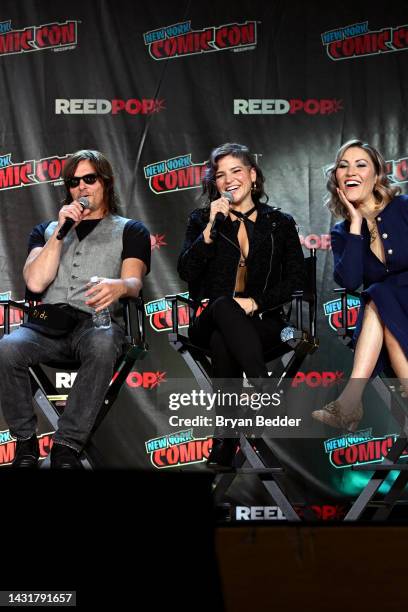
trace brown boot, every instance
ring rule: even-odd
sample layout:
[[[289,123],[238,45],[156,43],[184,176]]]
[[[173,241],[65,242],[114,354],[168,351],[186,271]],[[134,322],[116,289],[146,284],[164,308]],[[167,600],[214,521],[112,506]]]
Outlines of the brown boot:
[[[321,409],[312,412],[312,417],[317,420],[329,426],[343,429],[350,432],[355,432],[363,415],[363,409],[361,401],[356,408],[349,413],[345,413],[342,405],[338,400],[334,400],[326,405]]]

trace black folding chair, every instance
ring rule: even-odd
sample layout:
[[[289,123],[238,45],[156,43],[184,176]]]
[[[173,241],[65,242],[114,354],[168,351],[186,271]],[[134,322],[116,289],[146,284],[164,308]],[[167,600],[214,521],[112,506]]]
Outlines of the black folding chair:
[[[388,368],[372,381],[372,386],[388,408],[400,427],[400,433],[381,464],[376,463],[375,467],[367,463],[363,465],[352,466],[353,470],[363,472],[373,472],[372,476],[354,502],[345,517],[344,521],[354,521],[363,516],[367,509],[376,508],[371,516],[371,520],[376,521],[387,520],[396,504],[408,504],[408,501],[400,499],[408,482],[408,464],[399,462],[402,454],[408,447],[408,405],[399,394],[397,386],[392,382],[396,377],[392,369]],[[342,326],[336,331],[340,339],[347,347],[351,348],[353,332],[349,327],[347,312],[347,297],[360,298],[360,293],[344,288],[337,288],[333,290],[341,297]],[[391,471],[400,472],[383,499],[376,498],[379,489]]]
[[[142,297],[128,298],[121,300],[126,329],[127,350],[120,357],[116,364],[115,371],[104,399],[88,441],[80,456],[83,467],[87,469],[92,469],[102,464],[100,453],[93,441],[93,435],[107,415],[115,401],[123,384],[132,368],[136,360],[142,359],[146,356],[148,348],[145,338],[145,329],[144,306]],[[51,380],[47,372],[47,368],[75,370],[79,368],[81,364],[77,361],[59,362],[46,362],[29,368],[30,378],[35,403],[54,431],[58,428],[58,420],[62,413],[61,408],[61,402],[57,401],[59,395],[55,385]],[[21,312],[24,321],[33,302],[25,300],[21,301],[9,300],[0,302],[4,310],[4,333],[9,334],[11,329],[10,320],[11,309],[16,309]],[[45,467],[49,467],[49,456],[41,464]]]
[[[269,349],[265,355],[266,363],[282,358],[273,369],[271,378],[276,382],[276,388],[271,391],[283,390],[291,383],[291,379],[297,372],[306,356],[314,352],[318,346],[318,340],[316,334],[316,250],[311,248],[309,257],[305,258],[306,283],[304,288],[294,293],[289,308],[290,312],[294,301],[295,323],[287,328],[287,340]],[[264,438],[253,439],[241,433],[238,452],[235,458],[233,471],[216,475],[214,492],[216,504],[223,500],[237,474],[245,474],[256,475],[261,481],[269,495],[280,508],[288,520],[299,521],[300,517],[284,493],[277,479],[284,471],[277,461],[274,454]],[[188,306],[189,315],[191,322],[203,305],[181,295],[170,295],[165,298],[170,303],[172,311],[172,331],[168,336],[170,346],[183,358],[201,389],[207,392],[212,393],[212,369],[209,351],[191,343],[188,337],[180,332],[179,327],[178,309],[180,303]],[[306,306],[308,313],[308,327],[304,327],[303,312]],[[304,517],[312,520],[316,517],[305,508]]]

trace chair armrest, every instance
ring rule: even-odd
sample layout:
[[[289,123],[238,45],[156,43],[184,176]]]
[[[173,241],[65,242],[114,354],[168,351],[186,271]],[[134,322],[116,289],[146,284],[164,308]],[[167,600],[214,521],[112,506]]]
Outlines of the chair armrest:
[[[189,308],[189,320],[193,319],[196,312],[202,305],[202,303],[192,299],[179,294],[174,295],[168,295],[164,298],[171,304],[172,316],[172,333],[178,334],[179,330],[178,305],[179,302],[186,304]]]
[[[332,290],[336,293],[345,293],[354,297],[360,298],[359,297],[361,296],[361,292],[356,291],[352,290],[343,287],[341,288],[335,288]]]
[[[356,298],[360,298],[361,294],[362,293],[342,287],[338,288],[334,288],[334,293],[340,294],[342,318],[343,326],[337,330],[337,334],[343,338],[350,337],[352,335],[351,331],[348,326],[347,305],[347,296],[350,295]]]
[[[308,306],[308,332],[309,337],[313,342],[317,342],[316,330],[317,314],[317,297],[316,274],[317,262],[316,253],[316,249],[313,248],[309,250],[309,256],[304,259],[305,284],[303,289],[294,291],[291,297],[295,302],[296,310],[296,327],[299,332],[304,332],[303,321],[303,305],[305,302]]]
[[[148,347],[145,336],[145,314],[143,297],[141,296],[135,298],[124,298],[120,299],[120,302],[123,306],[123,314],[125,322],[126,332],[126,338],[132,346],[136,346],[147,351]]]
[[[11,323],[10,318],[10,309],[18,310],[23,313],[23,321],[25,320],[28,313],[29,307],[29,303],[25,300],[10,300],[0,301],[0,305],[3,309],[3,316],[4,334],[10,334]]]
[[[290,305],[289,310],[288,319],[290,318],[293,302],[295,300],[296,314],[296,320],[295,324],[299,334],[304,333],[303,326],[303,307],[304,301],[308,306],[308,336],[316,342],[317,300],[316,277],[316,249],[310,249],[310,256],[305,261],[306,276],[307,280],[305,289],[294,291],[291,295],[291,299],[281,303],[268,310],[272,310],[281,309],[285,306]]]

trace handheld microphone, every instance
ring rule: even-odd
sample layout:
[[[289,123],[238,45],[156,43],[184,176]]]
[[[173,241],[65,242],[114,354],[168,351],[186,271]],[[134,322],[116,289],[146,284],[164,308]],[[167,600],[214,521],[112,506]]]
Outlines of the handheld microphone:
[[[67,234],[76,222],[71,218],[67,218],[64,223],[59,230],[57,236],[57,240],[62,240]],[[87,197],[81,197],[78,201],[81,206],[83,210],[90,208],[89,201]]]
[[[210,239],[214,241],[217,237],[222,224],[225,222],[226,216],[221,212],[217,212],[211,227],[210,232]],[[227,191],[228,192],[221,192],[221,196],[224,197],[231,203],[233,202],[233,197],[232,193]]]

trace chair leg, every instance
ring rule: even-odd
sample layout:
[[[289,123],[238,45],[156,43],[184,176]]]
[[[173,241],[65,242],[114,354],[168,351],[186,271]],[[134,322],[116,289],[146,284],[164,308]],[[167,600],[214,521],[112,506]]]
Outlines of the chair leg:
[[[271,468],[263,461],[259,451],[255,450],[256,440],[250,441],[241,433],[240,440],[240,450],[235,461],[241,466],[247,461],[250,468],[242,468],[238,467],[235,473],[221,474],[217,476],[214,492],[216,502],[222,500],[231,485],[237,474],[256,475],[261,481],[264,487],[267,491],[273,502],[277,504],[287,519],[298,523],[301,519],[283,492],[278,483],[274,478],[273,472],[277,472],[282,473],[282,468],[276,467]]]
[[[345,516],[344,521],[353,521],[359,519],[376,493],[388,474],[388,472],[383,470],[375,470],[371,478],[353,504],[349,511]],[[386,459],[389,463],[395,463],[400,457],[407,445],[407,438],[398,438],[388,453]]]

